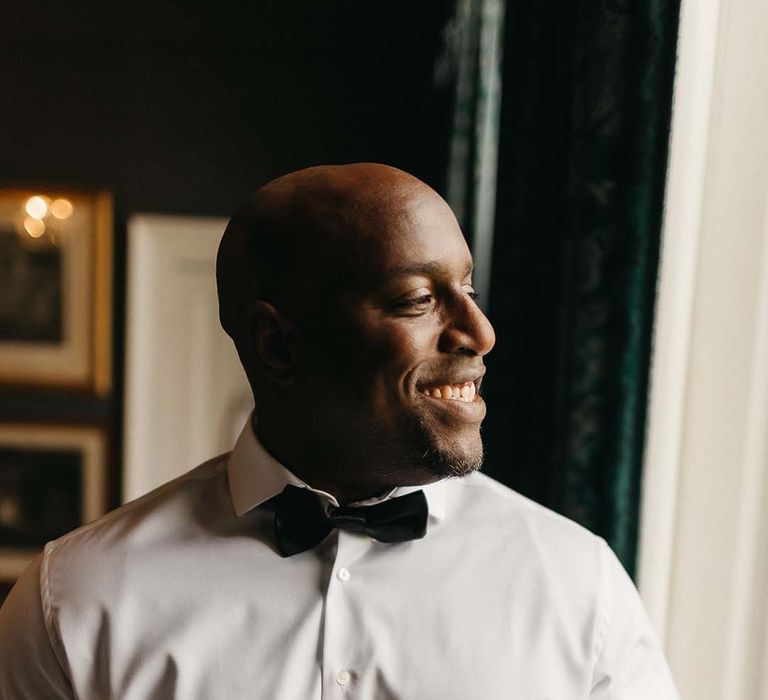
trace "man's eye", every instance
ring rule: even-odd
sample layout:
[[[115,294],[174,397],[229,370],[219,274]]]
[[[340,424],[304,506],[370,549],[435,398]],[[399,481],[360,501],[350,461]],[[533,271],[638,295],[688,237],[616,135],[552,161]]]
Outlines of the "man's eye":
[[[397,302],[393,305],[395,309],[407,310],[410,309],[419,309],[424,308],[430,305],[434,299],[434,295],[430,294],[426,294],[418,297],[401,300]]]

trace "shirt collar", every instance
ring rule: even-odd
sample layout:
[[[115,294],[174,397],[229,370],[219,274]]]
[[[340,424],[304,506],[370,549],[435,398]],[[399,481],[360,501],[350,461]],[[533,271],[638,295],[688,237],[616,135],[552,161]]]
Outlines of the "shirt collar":
[[[236,514],[240,516],[268,500],[280,492],[289,484],[309,489],[337,506],[337,500],[330,494],[311,487],[296,476],[273,457],[260,442],[253,431],[250,418],[246,423],[228,459],[227,468],[230,494]],[[446,502],[445,479],[431,484],[397,487],[385,496],[366,500],[359,503],[367,505],[420,490],[424,491],[428,503],[430,519],[441,520],[445,517]]]

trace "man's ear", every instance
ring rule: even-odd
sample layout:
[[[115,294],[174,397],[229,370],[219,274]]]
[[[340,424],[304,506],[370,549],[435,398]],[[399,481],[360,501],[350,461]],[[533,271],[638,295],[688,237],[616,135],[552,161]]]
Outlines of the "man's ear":
[[[254,302],[249,312],[248,328],[255,358],[269,377],[274,381],[283,385],[289,385],[293,383],[296,367],[296,349],[295,344],[297,329],[295,324],[269,302],[262,300]]]

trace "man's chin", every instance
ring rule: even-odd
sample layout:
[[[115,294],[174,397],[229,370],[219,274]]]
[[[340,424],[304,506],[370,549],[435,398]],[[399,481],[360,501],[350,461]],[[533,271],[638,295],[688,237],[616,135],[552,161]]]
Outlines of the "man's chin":
[[[475,439],[465,442],[439,440],[432,437],[429,445],[420,456],[423,467],[433,474],[441,478],[454,477],[464,477],[482,468],[484,455],[482,442],[478,434]]]
[[[429,458],[428,468],[436,475],[441,478],[448,478],[452,477],[457,478],[464,477],[472,473],[481,469],[483,464],[483,456],[468,456],[464,455],[460,456],[442,453],[443,452],[436,452]]]
[[[411,449],[406,461],[408,471],[420,479],[431,480],[435,478],[462,477],[481,469],[483,462],[483,445],[478,427],[462,430],[448,429],[444,426],[427,420],[422,415],[402,426],[403,434],[410,434]]]

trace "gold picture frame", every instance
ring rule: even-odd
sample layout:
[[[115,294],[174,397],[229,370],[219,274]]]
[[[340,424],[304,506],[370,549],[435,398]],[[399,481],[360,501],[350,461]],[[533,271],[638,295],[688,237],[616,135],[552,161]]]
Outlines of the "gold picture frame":
[[[45,543],[101,516],[107,510],[107,436],[105,430],[98,427],[0,422],[0,581],[12,581],[19,575],[39,552]]]
[[[111,194],[105,191],[42,186],[38,187],[0,187],[0,385],[29,385],[90,391],[103,396],[110,393],[112,380],[112,305],[113,211]]]

